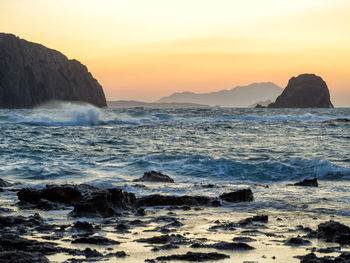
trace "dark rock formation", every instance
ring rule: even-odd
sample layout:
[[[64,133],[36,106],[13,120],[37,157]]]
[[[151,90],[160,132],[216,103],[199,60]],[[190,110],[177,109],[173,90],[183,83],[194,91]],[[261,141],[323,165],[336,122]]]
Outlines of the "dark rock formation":
[[[188,252],[187,252],[186,254],[178,254],[174,255],[157,257],[156,260],[159,261],[169,261],[173,260],[180,261],[180,260],[185,261],[199,262],[210,261],[214,261],[222,259],[229,258],[230,256],[220,253],[215,252],[211,253]]]
[[[293,237],[285,241],[285,245],[294,246],[302,246],[309,245],[312,243],[309,240],[303,239],[299,237]]]
[[[64,184],[66,185],[48,185],[43,189],[25,188],[20,190],[17,194],[19,200],[36,205],[35,208],[40,208],[40,204],[44,201],[47,200],[51,202],[74,206],[74,209],[71,213],[72,216],[79,217],[103,217],[118,216],[122,211],[136,208],[136,199],[134,194],[125,192],[118,188],[106,189],[102,189],[85,184],[77,185]]]
[[[268,108],[334,108],[330,100],[330,96],[329,91],[327,85],[324,80],[320,77],[313,74],[302,74],[297,77],[292,77],[289,81],[287,86],[279,97],[277,97],[276,101],[268,105]]]
[[[81,237],[76,239],[72,241],[73,244],[77,243],[84,244],[105,245],[111,245],[120,244],[120,242],[107,238],[100,236],[89,236],[87,237]]]
[[[159,172],[153,171],[149,171],[151,172],[145,172],[143,176],[141,178],[133,180],[135,182],[165,182],[174,183],[174,180],[168,176],[163,174]]]
[[[80,101],[87,102],[100,107],[106,106],[106,102],[103,90],[100,84],[93,77],[86,67],[76,60],[70,60],[63,54],[55,50],[47,48],[42,45],[26,41],[11,34],[0,33],[0,108],[26,108],[35,106],[51,100]]]
[[[305,179],[302,181],[295,183],[294,186],[303,186],[318,187],[318,183],[317,178],[312,178],[314,179]]]
[[[233,192],[225,193],[221,195],[220,194],[220,198],[226,201],[231,202],[246,202],[253,201],[254,199],[251,189],[242,189]]]
[[[239,242],[228,242],[222,241],[217,243],[211,244],[200,244],[196,243],[190,247],[201,248],[213,248],[219,250],[229,250],[233,251],[242,250],[251,250],[255,249],[255,248],[245,243]]]
[[[268,222],[268,215],[258,215],[256,216],[250,217],[239,221],[238,224],[238,225],[243,226],[249,225],[253,223],[253,222],[257,222],[266,223]]]
[[[327,242],[334,242],[338,243],[342,245],[347,244],[345,245],[350,245],[350,227],[349,227],[338,222],[332,220],[327,222],[319,224],[318,227],[317,232],[317,236],[319,239],[323,239]]]
[[[182,206],[186,205],[191,206],[205,205],[209,204],[211,200],[209,197],[199,196],[171,196],[153,195],[149,195],[151,196],[141,197],[143,198],[138,198],[137,201],[138,206]]]
[[[312,253],[302,256],[297,256],[295,257],[300,259],[300,263],[332,263],[330,262],[339,263],[349,263],[350,261],[350,253],[348,252],[344,252],[339,255],[340,256],[334,257],[327,256],[325,257],[317,257],[316,254]]]

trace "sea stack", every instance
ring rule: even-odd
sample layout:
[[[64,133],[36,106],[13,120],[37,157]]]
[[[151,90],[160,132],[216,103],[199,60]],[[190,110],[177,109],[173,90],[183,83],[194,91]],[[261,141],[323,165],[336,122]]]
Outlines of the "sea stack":
[[[83,64],[76,60],[71,60],[61,53],[55,50],[47,48],[42,45],[26,41],[11,34],[0,33],[0,108],[28,108],[36,106],[51,100],[78,101],[87,102],[99,107],[106,107],[106,99],[102,87]]]
[[[302,74],[297,77],[292,77],[289,81],[287,87],[283,91],[281,95],[277,98],[275,102],[268,105],[268,108],[333,108],[333,105],[330,100],[330,96],[328,88],[326,82],[320,77],[314,74]]]

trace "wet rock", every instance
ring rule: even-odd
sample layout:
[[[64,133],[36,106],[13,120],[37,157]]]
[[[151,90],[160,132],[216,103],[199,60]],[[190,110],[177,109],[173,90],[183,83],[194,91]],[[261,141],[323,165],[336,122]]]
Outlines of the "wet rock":
[[[157,257],[156,260],[161,261],[181,260],[185,261],[198,262],[210,261],[214,261],[222,259],[229,258],[230,256],[220,253],[215,253],[217,252],[211,253],[206,253],[192,252],[188,252],[185,254],[176,254],[174,255]]]
[[[105,217],[120,216],[121,212],[127,210],[131,210],[135,209],[136,205],[136,199],[134,194],[125,192],[117,188],[111,189],[100,189],[91,193],[88,197],[74,204],[74,210],[70,214],[71,216],[76,217]]]
[[[168,176],[159,172],[153,171],[149,171],[151,172],[145,172],[143,176],[141,178],[133,180],[133,182],[163,182],[174,183],[174,180]]]
[[[339,263],[349,263],[350,261],[350,253],[348,252],[344,252],[337,257],[332,257],[328,256],[322,257],[317,257],[316,254],[312,253],[302,256],[297,256],[295,257],[300,259],[300,263],[332,263],[330,262]]]
[[[334,242],[338,243],[342,245],[349,245],[350,243],[350,227],[347,226],[338,222],[332,220],[327,222],[319,224],[318,226],[317,233],[317,237],[326,241],[327,242]]]
[[[160,246],[156,246],[152,248],[152,251],[155,252],[161,250],[166,250],[175,249],[179,248],[179,246],[172,244],[165,244],[167,245]]]
[[[12,184],[0,178],[0,187],[7,187],[12,186]]]
[[[79,231],[92,232],[94,231],[94,227],[91,223],[83,221],[77,221],[77,223],[76,221],[72,227],[73,228],[79,230]]]
[[[19,200],[22,201],[28,202],[33,204],[37,204],[41,199],[44,199],[53,202],[57,202],[62,203],[68,205],[73,205],[77,202],[85,198],[93,192],[95,192],[100,189],[93,186],[82,184],[78,185],[68,184],[64,184],[62,185],[48,185],[43,189],[25,188],[20,190],[17,194]]]
[[[114,256],[118,258],[122,258],[128,256],[125,251],[118,251],[114,253]]]
[[[250,217],[242,220],[238,222],[239,225],[244,226],[252,224],[253,222],[257,222],[266,223],[268,222],[268,216],[266,215],[258,215],[256,216]]]
[[[243,189],[232,192],[226,193],[220,195],[220,198],[226,201],[231,202],[249,202],[254,200],[253,193],[251,190],[252,189]]]
[[[196,243],[195,247],[198,248],[212,248],[220,250],[233,250],[231,251],[240,250],[251,250],[255,249],[255,248],[245,243],[239,242],[226,242],[222,241],[224,242],[220,242],[212,244],[200,244]]]
[[[295,183],[294,186],[303,186],[318,187],[318,183],[317,178],[312,178],[314,179],[305,179],[302,181]]]
[[[189,243],[189,240],[183,236],[179,234],[171,234],[173,235],[168,235],[156,236],[149,238],[144,238],[138,239],[135,241],[139,242],[151,244],[165,244],[169,243],[174,244],[185,244]]]
[[[289,239],[285,242],[285,245],[294,246],[302,246],[309,245],[312,243],[308,240],[306,240],[299,237],[293,237]]]
[[[73,244],[81,243],[82,244],[86,244],[103,245],[111,245],[120,244],[120,242],[107,238],[100,236],[87,236],[89,237],[84,237],[78,238],[72,241]]]
[[[250,237],[236,237],[232,239],[234,240],[232,241],[237,242],[243,242],[247,243],[248,242],[252,242],[257,241],[257,240]]]
[[[67,184],[62,185],[48,185],[43,189],[25,188],[20,190],[17,194],[20,201],[28,202],[34,204],[38,207],[43,202],[47,204],[47,208],[53,208],[52,204],[46,202],[52,202],[73,206],[74,208],[70,215],[74,217],[105,217],[118,216],[123,211],[136,209],[136,199],[134,194],[123,192],[120,188],[103,189],[84,184],[77,185]]]
[[[95,249],[93,250],[89,248],[87,248],[83,251],[84,253],[86,258],[91,258],[102,257],[103,255],[103,254],[99,252]]]
[[[153,195],[149,195],[151,196],[141,197],[143,198],[138,198],[137,201],[138,206],[185,206],[183,205],[194,206],[207,205],[212,200],[208,197],[200,196],[171,196]]]
[[[212,231],[216,231],[218,230],[233,231],[237,229],[235,228],[239,226],[235,223],[234,222],[222,223],[220,221],[216,221],[216,225],[212,226],[207,230]]]
[[[15,250],[17,251],[0,251],[0,263],[14,263],[12,262],[21,263],[34,263],[32,262],[39,263],[49,263],[49,261],[43,254],[36,252],[29,252],[19,251]]]

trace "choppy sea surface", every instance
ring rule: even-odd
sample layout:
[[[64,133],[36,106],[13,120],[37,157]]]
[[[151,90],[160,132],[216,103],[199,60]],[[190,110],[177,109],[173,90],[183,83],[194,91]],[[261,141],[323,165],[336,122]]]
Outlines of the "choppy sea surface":
[[[40,187],[48,183],[84,182],[107,187],[113,185],[124,185],[127,190],[142,195],[152,192],[160,192],[170,194],[194,194],[217,195],[223,190],[198,187],[199,183],[215,183],[227,187],[240,185],[269,184],[276,189],[276,195],[261,189],[258,205],[289,209],[302,205],[300,200],[308,193],[307,206],[320,212],[350,216],[350,198],[348,192],[350,188],[350,124],[338,122],[324,123],[327,119],[350,118],[350,109],[231,109],[227,108],[201,109],[102,109],[83,104],[62,103],[53,107],[41,107],[28,110],[0,110],[0,178]],[[149,170],[160,171],[172,177],[178,183],[174,185],[151,186],[146,189],[126,184]],[[318,191],[304,190],[296,195],[295,191],[281,190],[286,183],[314,177],[318,177],[321,186]]]

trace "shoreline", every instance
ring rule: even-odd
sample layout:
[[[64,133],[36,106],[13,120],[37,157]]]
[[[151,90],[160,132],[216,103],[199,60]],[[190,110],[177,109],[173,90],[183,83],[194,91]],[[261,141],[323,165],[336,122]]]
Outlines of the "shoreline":
[[[42,247],[50,247],[49,251],[43,250],[42,256],[53,262],[114,262],[118,257],[118,261],[127,262],[156,262],[167,261],[172,258],[163,258],[172,255],[184,255],[188,252],[203,253],[204,258],[210,256],[226,255],[230,258],[223,258],[218,262],[231,262],[235,260],[239,262],[303,262],[296,257],[315,252],[318,257],[329,256],[337,257],[342,253],[349,251],[349,246],[336,243],[327,243],[322,239],[312,235],[317,229],[320,224],[333,220],[350,226],[350,218],[346,216],[307,212],[305,208],[300,207],[289,211],[277,208],[273,209],[263,207],[256,209],[255,204],[261,202],[259,190],[270,191],[271,195],[278,189],[273,186],[251,185],[254,195],[254,202],[232,203],[220,200],[220,205],[199,204],[185,205],[143,206],[135,210],[127,209],[117,216],[103,218],[93,217],[73,217],[68,215],[75,206],[59,203],[60,207],[49,211],[27,208],[21,211],[16,194],[22,186],[14,184],[3,188],[1,203],[1,223],[0,232],[2,236],[9,234],[37,242],[43,242]],[[287,186],[289,192],[295,188],[305,191],[317,192],[319,188],[296,186]],[[102,237],[102,240],[89,241],[77,242],[81,237]],[[138,182],[130,183],[130,185],[140,184],[147,185],[163,185],[168,183]],[[187,260],[175,260],[170,262],[186,262],[192,258],[187,256]],[[4,227],[4,222],[9,222],[13,218],[10,224]],[[50,246],[54,246],[56,250],[52,252]],[[209,191],[214,186],[207,185]],[[207,262],[216,262],[216,260],[207,260]],[[291,238],[298,238],[290,243]],[[267,217],[258,217],[263,215]]]

